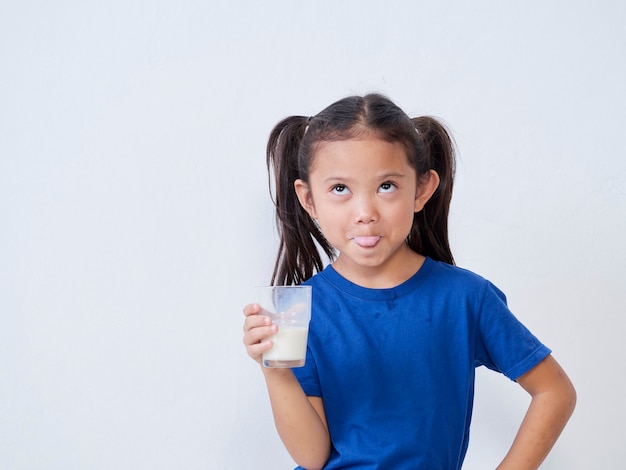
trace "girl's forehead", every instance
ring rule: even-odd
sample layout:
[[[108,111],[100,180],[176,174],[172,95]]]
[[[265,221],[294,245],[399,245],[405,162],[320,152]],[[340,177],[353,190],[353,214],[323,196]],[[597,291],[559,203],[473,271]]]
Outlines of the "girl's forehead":
[[[380,167],[403,167],[410,164],[403,146],[398,142],[390,142],[379,138],[370,137],[366,138],[355,138],[343,140],[320,142],[313,153],[309,169],[310,173],[317,170],[329,170],[341,166],[349,170],[352,166],[365,165]]]
[[[406,152],[403,146],[400,142],[393,142],[374,136],[367,136],[363,137],[353,138],[339,140],[325,141],[321,141],[314,145],[312,156],[315,158],[322,156],[334,156],[357,157],[360,155],[388,155],[392,154],[396,155],[401,154],[406,157]]]

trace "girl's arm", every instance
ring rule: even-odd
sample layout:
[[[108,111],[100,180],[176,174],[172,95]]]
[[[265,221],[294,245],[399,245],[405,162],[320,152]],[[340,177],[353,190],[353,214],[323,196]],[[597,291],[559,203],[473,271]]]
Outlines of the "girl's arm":
[[[307,397],[291,369],[269,369],[261,366],[268,390],[276,428],[287,450],[298,465],[311,470],[322,468],[328,459],[331,446],[322,399],[318,397]],[[243,341],[249,355],[258,363],[262,363],[262,354],[272,347],[271,341],[265,339],[276,332],[276,326],[271,324],[269,317],[258,314],[260,310],[256,303],[244,307],[245,320]]]
[[[327,461],[330,454],[330,438],[326,422],[322,399],[318,397],[306,397],[299,383],[290,369],[271,369],[263,368],[265,378],[270,398],[276,428],[286,448],[296,463],[308,470],[321,469]]]
[[[531,370],[516,380],[532,397],[531,403],[510,449],[503,461],[496,469],[501,470],[513,469],[518,470],[533,470],[537,469],[549,453],[573,412],[576,401],[576,392],[570,380],[554,358],[550,355]]]

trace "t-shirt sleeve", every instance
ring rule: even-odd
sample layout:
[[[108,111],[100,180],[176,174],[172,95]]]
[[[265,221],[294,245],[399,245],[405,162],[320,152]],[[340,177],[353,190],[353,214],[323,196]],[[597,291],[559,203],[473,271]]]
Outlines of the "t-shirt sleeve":
[[[322,396],[318,373],[315,359],[309,347],[307,348],[305,364],[303,367],[293,368],[292,370],[294,373],[304,391],[305,395],[320,397]]]
[[[550,354],[551,350],[544,345],[518,320],[508,308],[505,295],[491,283],[487,282],[482,297],[478,315],[478,331],[476,349],[476,366],[483,365],[491,369],[502,373],[513,381],[530,370]]]

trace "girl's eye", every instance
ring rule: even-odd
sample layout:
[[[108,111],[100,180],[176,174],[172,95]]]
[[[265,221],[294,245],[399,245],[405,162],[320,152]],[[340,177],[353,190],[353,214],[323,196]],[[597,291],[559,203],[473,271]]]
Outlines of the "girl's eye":
[[[333,193],[338,194],[345,194],[349,192],[346,186],[341,184],[336,184],[338,185],[333,186],[332,191]]]
[[[380,192],[393,192],[396,188],[395,184],[394,184],[390,182],[385,182],[380,185]]]

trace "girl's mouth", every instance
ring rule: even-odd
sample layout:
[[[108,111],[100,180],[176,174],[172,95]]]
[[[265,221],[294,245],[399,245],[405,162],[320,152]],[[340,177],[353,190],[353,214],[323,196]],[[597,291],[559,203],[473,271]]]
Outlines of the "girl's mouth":
[[[352,238],[357,245],[364,248],[367,248],[375,246],[377,244],[381,237],[379,236],[358,236]]]

